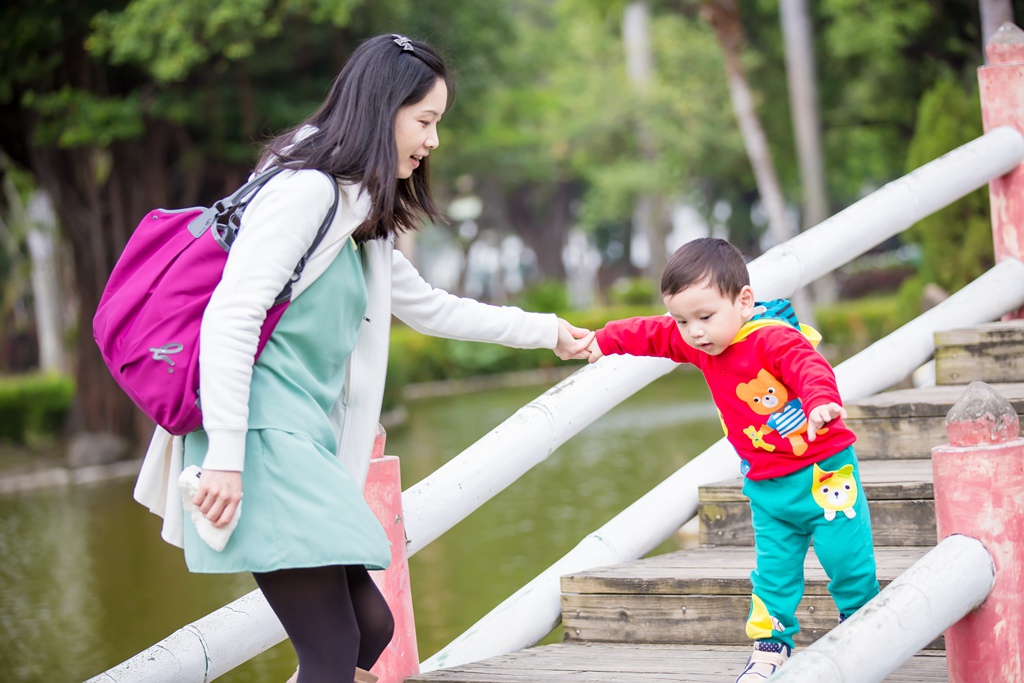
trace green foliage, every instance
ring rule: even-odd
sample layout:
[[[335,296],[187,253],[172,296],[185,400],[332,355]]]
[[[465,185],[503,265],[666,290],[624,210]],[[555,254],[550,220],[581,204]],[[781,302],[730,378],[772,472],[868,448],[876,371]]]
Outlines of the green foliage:
[[[899,295],[872,297],[835,303],[815,310],[818,331],[822,334],[822,343],[837,347],[846,351],[862,349],[897,329],[920,313],[906,312]]]
[[[137,93],[126,97],[98,96],[93,93],[66,86],[59,90],[46,93],[28,92],[21,102],[39,115],[35,138],[36,143],[42,146],[54,146],[64,148],[87,146],[105,148],[118,140],[138,138],[144,133],[141,99]]]
[[[48,374],[11,376],[0,378],[0,439],[7,439],[19,444],[24,444],[32,439],[52,437],[58,435],[74,395],[74,381],[68,377]]]
[[[905,239],[921,245],[922,257],[918,278],[937,283],[949,292],[956,291],[992,267],[994,261],[988,189],[982,188],[920,221],[903,235]],[[968,90],[951,77],[944,77],[933,85],[922,98],[918,110],[915,132],[908,154],[907,169],[913,169],[981,135],[982,127],[976,92]]]
[[[514,299],[513,304],[526,310],[537,311],[563,312],[570,310],[567,283],[551,280],[545,280],[527,287]]]
[[[608,303],[612,306],[632,305],[637,306],[660,304],[660,293],[659,284],[649,278],[643,277],[619,278],[613,282],[608,291]]]
[[[178,0],[132,0],[122,11],[99,12],[93,20],[94,32],[86,42],[86,48],[95,54],[109,57],[113,64],[136,63],[146,68],[159,83],[184,80],[194,68],[220,56],[230,61],[248,58],[255,50],[257,43],[278,36],[290,16],[307,16],[313,24],[327,24],[337,27],[347,25],[358,0],[301,0],[278,2],[267,0]]]

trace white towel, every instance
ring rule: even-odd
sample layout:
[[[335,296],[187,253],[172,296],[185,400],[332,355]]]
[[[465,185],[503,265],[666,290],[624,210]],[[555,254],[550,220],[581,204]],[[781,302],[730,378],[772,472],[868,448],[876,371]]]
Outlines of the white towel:
[[[201,470],[198,466],[193,465],[185,468],[178,479],[178,487],[181,492],[184,510],[190,512],[192,521],[196,528],[200,538],[215,551],[222,552],[239,520],[241,512],[241,500],[239,503],[231,520],[226,526],[218,528],[213,525],[193,503],[192,501],[198,489]]]

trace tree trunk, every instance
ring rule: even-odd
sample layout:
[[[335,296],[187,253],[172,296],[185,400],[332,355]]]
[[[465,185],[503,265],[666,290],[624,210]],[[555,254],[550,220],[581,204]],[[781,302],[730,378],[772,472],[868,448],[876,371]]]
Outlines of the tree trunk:
[[[572,221],[571,203],[579,197],[579,190],[575,183],[568,181],[557,181],[549,185],[523,184],[506,195],[505,212],[514,230],[535,253],[538,260],[538,267],[543,278],[560,281],[564,281],[566,274],[562,253]]]
[[[741,61],[741,54],[745,39],[739,15],[739,10],[734,0],[707,0],[702,7],[702,14],[712,27],[723,50],[730,95],[743,141],[751,164],[759,194],[767,215],[770,234],[780,243],[792,237],[793,233],[786,219],[784,198],[774,167],[764,131],[757,115],[752,94]]]
[[[763,129],[758,118],[751,90],[742,66],[741,55],[745,40],[736,0],[706,0],[702,7],[702,14],[711,25],[722,48],[727,72],[730,95],[746,150],[751,164],[760,197],[768,218],[769,230],[776,242],[782,243],[794,236],[796,231],[791,228],[786,217],[784,198]],[[798,289],[792,296],[794,307],[803,321],[811,325],[815,324],[812,303],[806,289]]]
[[[653,56],[650,41],[650,14],[648,3],[644,1],[636,1],[628,4],[624,10],[622,29],[628,79],[639,97],[646,97],[653,79]],[[668,258],[666,243],[669,227],[663,209],[662,197],[655,193],[647,193],[637,198],[632,221],[634,233],[643,240],[646,252],[636,265],[655,281],[659,280]],[[657,147],[653,136],[643,120],[636,122],[636,134],[643,159],[653,161],[657,154]]]
[[[134,439],[147,436],[152,427],[113,380],[103,362],[91,333],[92,319],[109,274],[138,221],[153,207],[176,205],[165,170],[170,165],[170,136],[166,127],[155,125],[148,128],[146,140],[128,143],[116,143],[107,149],[78,148],[63,150],[34,148],[31,167],[41,185],[51,196],[65,236],[70,243],[79,305],[79,332],[76,343],[76,398],[71,411],[70,432],[102,433],[107,432]]]
[[[803,195],[802,229],[806,230],[824,221],[829,215],[824,156],[821,139],[821,123],[819,114],[812,29],[807,0],[780,0],[780,17],[785,45],[788,86],[799,170]],[[827,274],[814,283],[815,298],[819,303],[832,302],[837,297],[833,274]]]

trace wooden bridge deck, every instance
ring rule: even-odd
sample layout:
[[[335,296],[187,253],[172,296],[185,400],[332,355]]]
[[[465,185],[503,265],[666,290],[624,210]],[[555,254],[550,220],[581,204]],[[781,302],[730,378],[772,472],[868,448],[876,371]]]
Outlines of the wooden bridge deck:
[[[447,682],[470,683],[543,683],[549,680],[594,683],[656,681],[729,682],[739,673],[751,648],[743,630],[749,608],[749,575],[755,564],[748,502],[741,492],[739,478],[701,487],[698,513],[701,547],[573,574],[562,578],[562,623],[564,642],[411,677],[409,683]],[[1021,413],[1024,409],[1024,320],[936,334],[936,376],[939,387],[888,392],[847,404],[848,424],[858,435],[857,450],[861,460],[862,483],[870,505],[880,583],[885,586],[936,544],[936,537],[930,452],[933,446],[947,443],[944,416],[971,380],[987,381]],[[801,630],[796,639],[798,647],[811,643],[837,624],[837,611],[826,589],[827,579],[811,549],[805,565],[807,588],[799,609]],[[928,683],[948,680],[943,640],[941,636],[885,679],[895,683]]]
[[[733,646],[634,644],[629,643],[562,643],[533,648],[483,661],[406,678],[407,683],[549,683],[571,681],[578,683],[647,683],[660,681],[678,683],[730,683],[751,650],[749,645]],[[889,683],[938,683],[948,681],[945,658],[941,652],[925,652],[914,657],[886,679]]]

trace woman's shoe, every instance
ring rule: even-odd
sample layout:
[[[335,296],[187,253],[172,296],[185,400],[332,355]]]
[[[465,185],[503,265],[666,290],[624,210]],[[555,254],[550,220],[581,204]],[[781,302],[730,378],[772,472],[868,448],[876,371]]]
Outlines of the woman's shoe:
[[[379,677],[363,669],[357,667],[355,674],[354,683],[376,683]]]
[[[363,669],[357,667],[355,672],[354,683],[375,683],[378,681],[378,677]],[[298,667],[294,674],[285,683],[297,683],[298,673]]]

